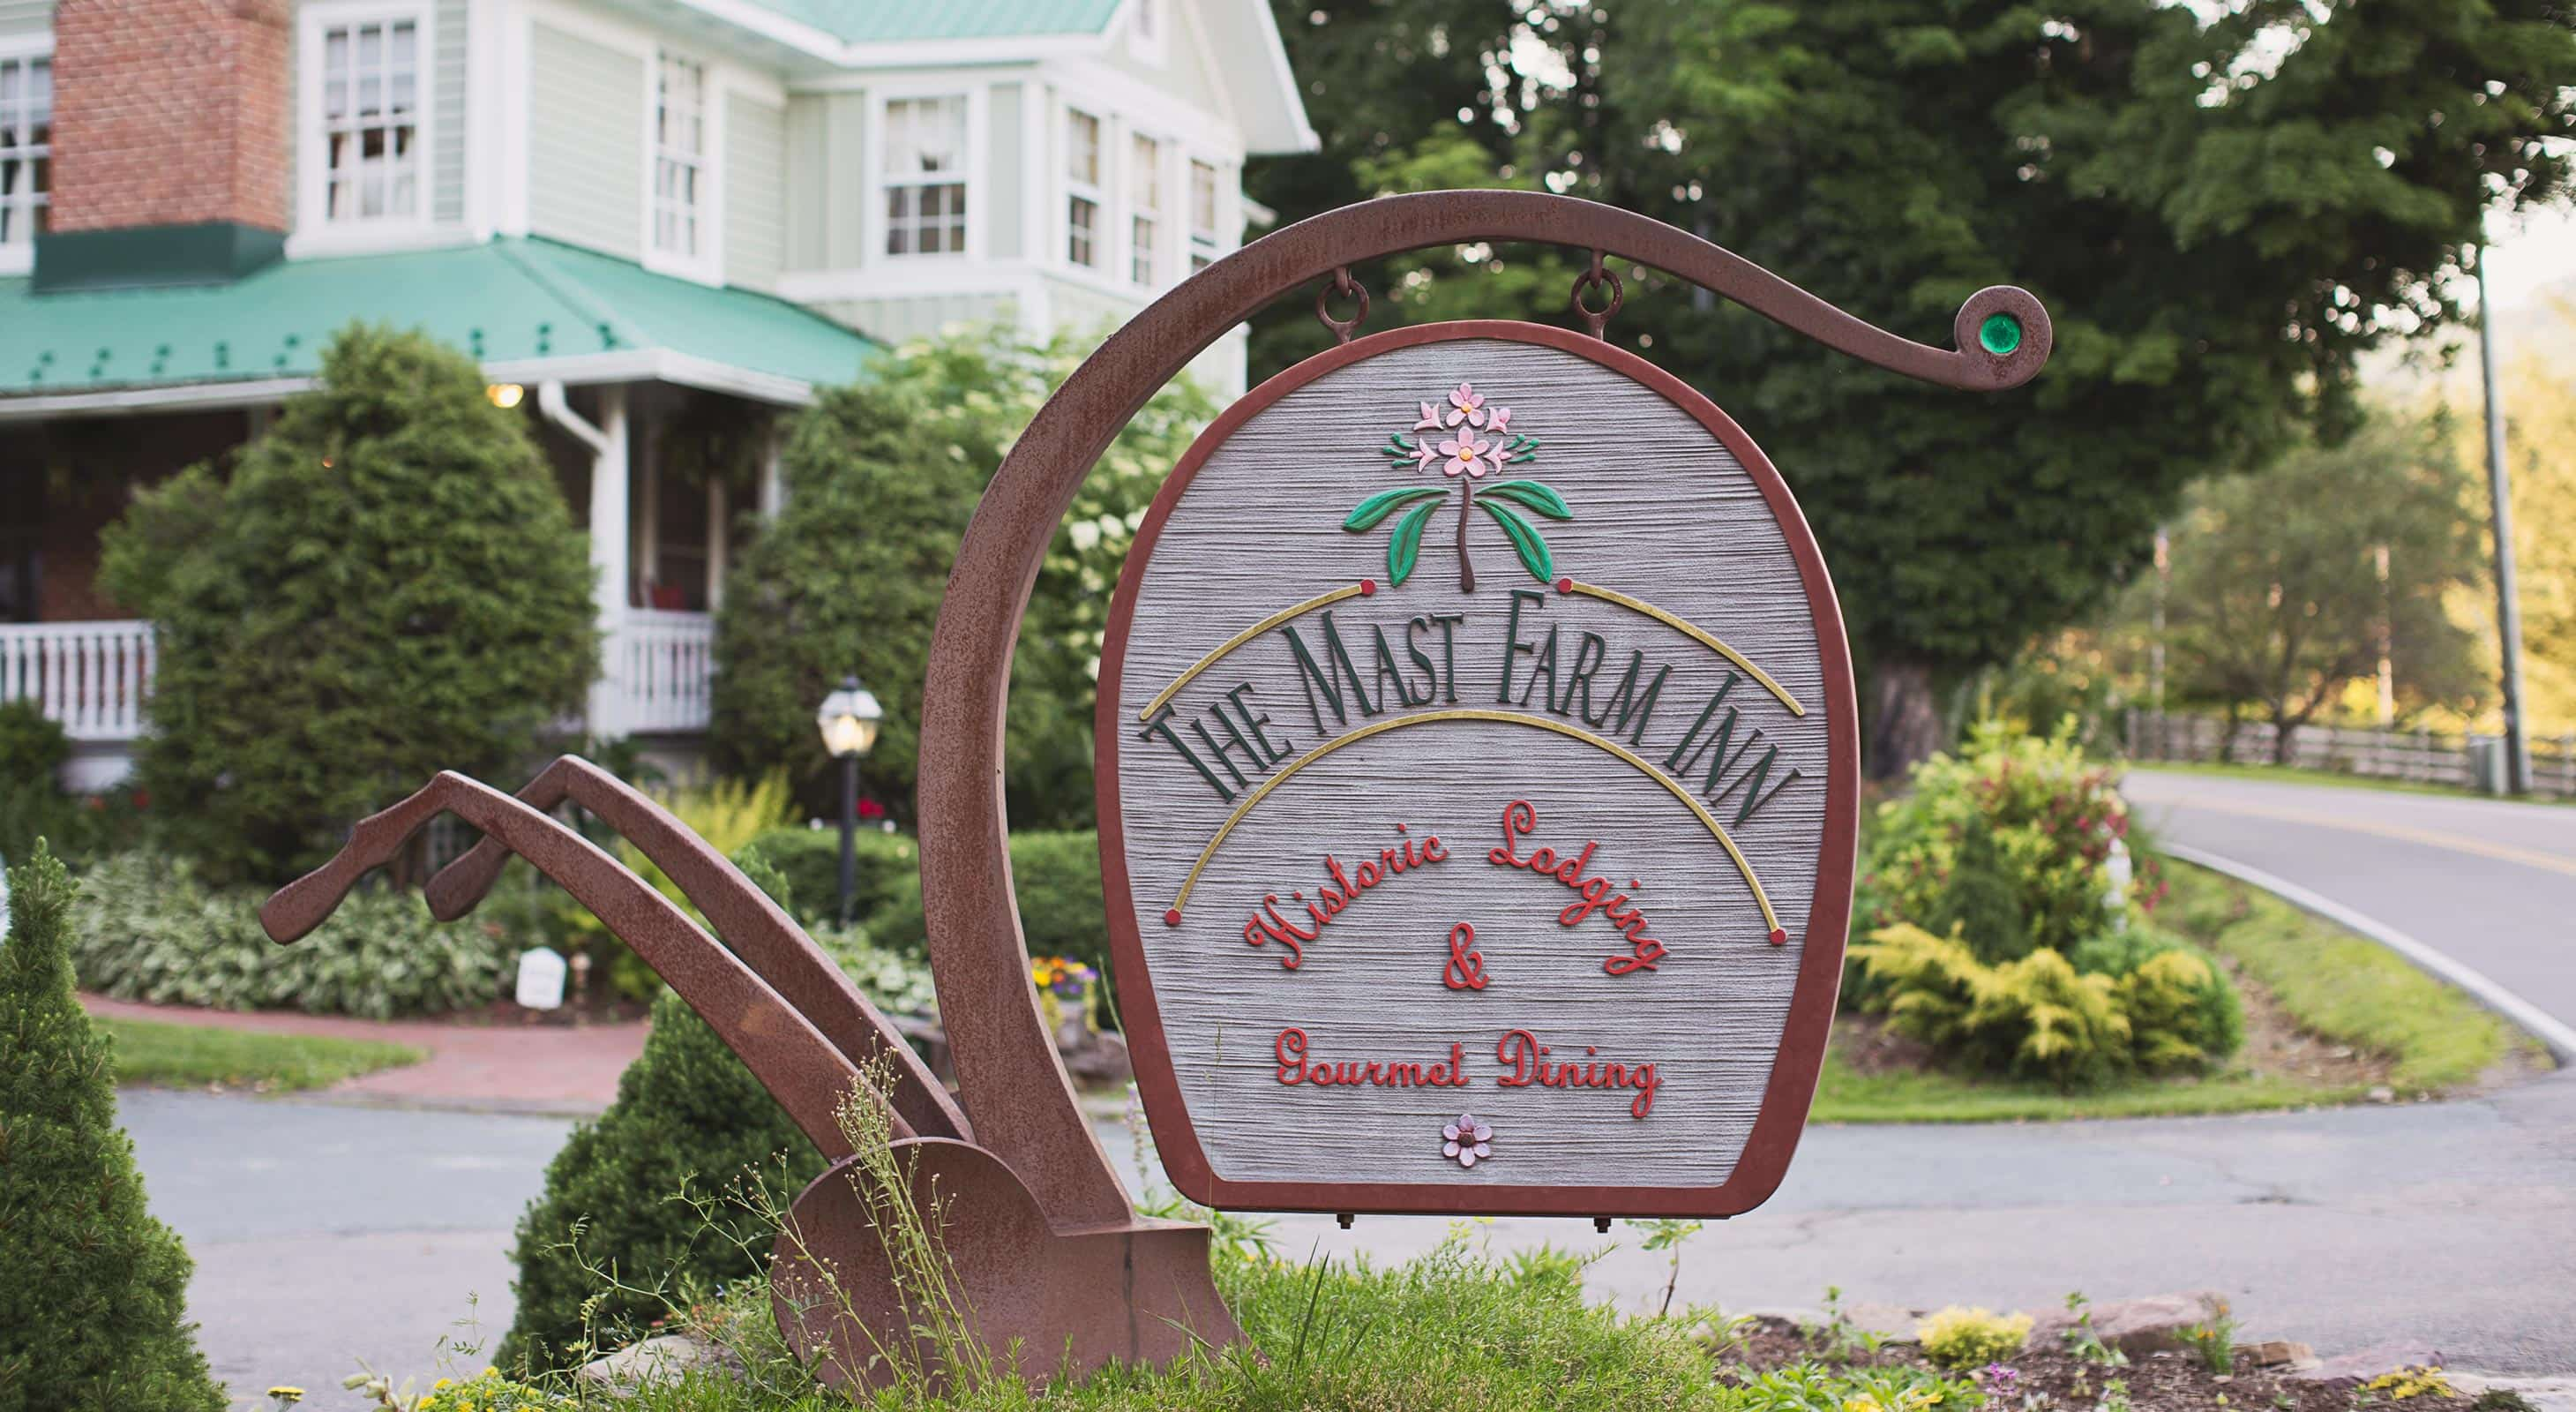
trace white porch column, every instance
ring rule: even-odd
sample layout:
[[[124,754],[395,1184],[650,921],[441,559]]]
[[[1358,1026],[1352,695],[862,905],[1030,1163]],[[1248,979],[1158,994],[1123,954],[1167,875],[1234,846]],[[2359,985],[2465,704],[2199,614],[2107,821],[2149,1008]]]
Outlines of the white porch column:
[[[618,708],[620,671],[615,633],[625,616],[629,570],[629,442],[626,389],[617,385],[600,389],[600,422],[595,426],[570,408],[561,383],[549,382],[539,387],[539,406],[545,417],[593,450],[588,509],[589,557],[594,573],[595,619],[608,639],[604,644],[602,670],[588,696],[587,726],[594,735],[609,737],[626,733]]]
[[[784,506],[783,450],[784,433],[773,429],[766,439],[759,479],[757,510],[763,521],[774,519]]]
[[[706,606],[710,613],[721,607],[724,582],[729,569],[729,491],[721,474],[709,476],[707,487]]]

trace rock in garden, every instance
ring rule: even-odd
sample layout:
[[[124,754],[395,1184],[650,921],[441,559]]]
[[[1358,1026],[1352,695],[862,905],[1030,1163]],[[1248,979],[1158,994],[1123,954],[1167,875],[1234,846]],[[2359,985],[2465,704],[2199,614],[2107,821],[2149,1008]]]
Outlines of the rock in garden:
[[[2314,1357],[2312,1348],[2307,1344],[2278,1339],[2238,1344],[2235,1351],[2237,1359],[2250,1367],[2263,1368],[2293,1366],[2312,1361]]]
[[[734,1360],[725,1351],[686,1335],[668,1334],[648,1338],[582,1366],[576,1375],[580,1383],[620,1398],[631,1396],[637,1389],[666,1381],[675,1382],[691,1369],[728,1373],[738,1370]]]
[[[2441,1353],[2410,1344],[2384,1344],[2323,1359],[2287,1374],[2284,1381],[2314,1384],[2332,1390],[2346,1390],[2358,1387],[2383,1374],[2409,1367],[2441,1367]]]
[[[2092,1304],[2088,1306],[2095,1334],[2103,1343],[2133,1357],[2185,1349],[2188,1345],[2181,1335],[2182,1329],[2211,1321],[2225,1307],[2224,1297],[2212,1290]],[[2031,1347],[2060,1347],[2065,1333],[2074,1326],[2076,1316],[2065,1309],[2033,1312],[2034,1325],[2028,1340]]]

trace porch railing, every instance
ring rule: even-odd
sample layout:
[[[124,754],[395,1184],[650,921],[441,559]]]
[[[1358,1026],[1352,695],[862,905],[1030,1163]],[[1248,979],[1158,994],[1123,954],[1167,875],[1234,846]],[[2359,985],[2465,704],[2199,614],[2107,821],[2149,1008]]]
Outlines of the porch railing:
[[[713,617],[705,613],[631,608],[609,625],[603,649],[604,692],[600,694],[598,712],[608,719],[591,721],[592,733],[607,736],[705,731],[711,719],[713,663]]]
[[[127,742],[139,736],[143,725],[142,703],[150,688],[154,667],[154,641],[151,623],[137,619],[0,625],[0,701],[33,700],[77,742]]]

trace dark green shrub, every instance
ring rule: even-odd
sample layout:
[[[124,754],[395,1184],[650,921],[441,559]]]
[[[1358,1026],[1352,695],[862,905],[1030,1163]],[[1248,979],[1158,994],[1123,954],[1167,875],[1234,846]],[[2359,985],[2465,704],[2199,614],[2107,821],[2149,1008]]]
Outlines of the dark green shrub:
[[[94,1030],[75,999],[67,936],[75,889],[62,865],[39,843],[26,863],[10,871],[10,926],[0,950],[0,1272],[0,1408],[222,1409],[227,1405],[183,1316],[191,1262],[177,1234],[149,1215],[131,1143],[117,1125],[111,1044]]]
[[[1012,873],[1026,943],[1031,956],[1064,956],[1093,966],[1108,987],[1111,972],[1096,832],[1015,831],[1010,838]],[[865,920],[869,934],[882,948],[927,956],[927,937],[917,873],[897,885],[892,900]],[[1115,994],[1112,986],[1102,1020],[1114,1026]]]
[[[591,1346],[602,1352],[622,1345],[664,1312],[686,1282],[709,1287],[750,1275],[765,1266],[769,1238],[750,1211],[719,1197],[750,1166],[788,1200],[823,1170],[823,1158],[722,1040],[674,993],[656,999],[646,1047],[621,1077],[616,1100],[598,1118],[577,1128],[549,1165],[545,1189],[518,1222],[515,1247],[517,1311],[497,1360],[505,1367],[559,1368]],[[681,1197],[682,1191],[718,1201],[709,1216]],[[583,1305],[600,1296],[585,1331]],[[606,1287],[603,1273],[614,1273],[619,1287]]]
[[[1038,348],[986,330],[907,345],[870,364],[862,384],[826,391],[794,421],[784,455],[787,503],[739,562],[717,618],[713,740],[725,769],[754,775],[785,768],[815,812],[837,808],[837,775],[812,726],[817,702],[854,671],[886,707],[881,737],[861,766],[864,794],[902,820],[911,814],[923,683],[930,636],[963,529],[1009,445],[1087,348],[1069,338]],[[1185,379],[1166,388],[1132,420],[1081,487],[1041,568],[1014,660],[1004,778],[1012,818],[1033,827],[1082,827],[1092,820],[1091,751],[1097,653],[1113,586],[1136,520],[1213,406]]]
[[[262,932],[255,914],[266,893],[257,887],[207,888],[186,859],[140,850],[118,855],[92,869],[84,880],[94,900],[76,916],[72,953],[82,986],[122,999],[242,1010],[285,1008],[379,1019],[479,1007],[505,994],[519,944],[476,920],[437,924],[418,896],[391,887],[365,887],[353,893],[320,928],[292,946],[279,947]]]
[[[46,716],[37,702],[28,699],[0,702],[0,790],[40,787],[49,792],[59,790],[58,772],[70,755],[71,745],[61,725]]]
[[[1929,899],[1921,926],[1938,935],[1959,935],[1982,961],[1992,964],[2016,960],[2029,954],[2035,944],[2024,906],[2021,882],[2003,855],[1991,823],[1981,814],[1965,819],[1957,835],[1956,852],[1945,885]]]
[[[330,856],[350,823],[416,789],[441,768],[512,779],[550,723],[579,706],[597,668],[591,580],[583,539],[523,418],[492,405],[475,362],[422,336],[353,325],[324,352],[320,387],[289,400],[271,431],[242,449],[228,485],[206,464],[143,493],[104,538],[103,585],[155,621],[159,663],[137,775],[174,841],[220,880],[282,881]]]
[[[821,828],[785,827],[763,830],[733,856],[743,866],[752,855],[766,860],[783,878],[790,898],[781,902],[808,927],[832,917],[838,905],[839,834],[836,825]],[[910,834],[888,833],[864,824],[854,835],[855,885],[852,918],[865,919],[878,913],[907,890],[918,894],[918,845]]]

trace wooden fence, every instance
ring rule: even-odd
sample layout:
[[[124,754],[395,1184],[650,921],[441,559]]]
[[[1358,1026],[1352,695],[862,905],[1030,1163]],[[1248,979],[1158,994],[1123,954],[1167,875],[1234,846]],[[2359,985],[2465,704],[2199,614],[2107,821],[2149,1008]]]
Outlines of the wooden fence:
[[[2313,725],[2294,729],[2289,763],[2297,767],[2472,790],[2481,785],[2473,757],[2482,750],[2501,750],[2495,736]],[[2274,763],[2277,731],[2269,722],[2240,721],[2230,742],[2226,721],[2216,717],[2131,710],[2125,719],[2128,756],[2138,761]],[[2556,797],[2576,797],[2576,734],[2534,738],[2529,742],[2533,793]]]

